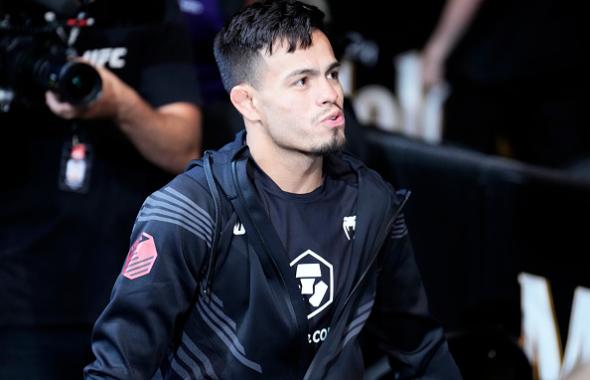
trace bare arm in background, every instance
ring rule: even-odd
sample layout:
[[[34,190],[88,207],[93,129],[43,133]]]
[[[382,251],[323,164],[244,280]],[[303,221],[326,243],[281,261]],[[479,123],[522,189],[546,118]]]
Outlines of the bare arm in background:
[[[435,29],[426,44],[422,54],[422,70],[423,86],[427,89],[440,82],[444,79],[444,75],[445,61],[473,19],[484,0],[447,0]]]
[[[132,88],[107,69],[102,67],[95,67],[101,77],[103,84],[102,92],[96,100],[86,107],[76,107],[68,103],[60,102],[56,95],[50,92],[46,92],[46,102],[50,109],[58,116],[68,119],[78,118],[85,119],[104,118],[113,120],[137,148],[145,158],[159,167],[172,173],[178,173],[182,171],[190,160],[200,157],[201,141],[202,137],[201,112],[195,105],[182,102],[170,103],[154,109]]]

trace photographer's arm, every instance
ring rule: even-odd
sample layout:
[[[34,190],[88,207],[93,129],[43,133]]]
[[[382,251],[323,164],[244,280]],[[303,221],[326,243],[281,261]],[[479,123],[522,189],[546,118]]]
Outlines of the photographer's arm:
[[[145,158],[162,168],[173,173],[181,172],[190,160],[200,157],[201,139],[202,135],[201,126],[201,112],[197,107],[189,103],[179,102],[167,104],[154,109],[132,88],[126,84],[106,68],[95,67],[101,76],[103,88],[99,97],[87,107],[75,107],[68,103],[60,102],[56,95],[50,92],[46,93],[46,102],[49,107],[56,115],[68,119],[79,118],[83,119],[108,118],[113,120],[129,138]]]

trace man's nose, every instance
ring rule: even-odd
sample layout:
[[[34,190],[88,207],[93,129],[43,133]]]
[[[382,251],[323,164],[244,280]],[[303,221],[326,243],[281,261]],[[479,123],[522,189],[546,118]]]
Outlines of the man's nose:
[[[342,89],[340,84],[338,81],[327,78],[323,78],[320,82],[320,87],[318,97],[318,105],[322,105],[328,103],[337,103],[342,93]]]

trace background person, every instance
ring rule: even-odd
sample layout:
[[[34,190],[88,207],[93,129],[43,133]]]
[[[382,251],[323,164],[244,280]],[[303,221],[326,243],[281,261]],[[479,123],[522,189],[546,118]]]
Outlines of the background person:
[[[29,108],[16,101],[9,112],[0,113],[0,169],[6,179],[0,193],[0,379],[81,379],[83,365],[90,361],[90,332],[95,319],[108,300],[113,281],[120,269],[128,241],[128,231],[144,198],[183,169],[189,160],[200,156],[201,122],[196,81],[187,36],[181,25],[176,2],[172,0],[124,1],[97,0],[83,8],[94,21],[94,25],[81,29],[74,46],[78,54],[95,66],[102,80],[102,90],[96,100],[82,107],[66,103],[54,93],[17,94],[30,95]],[[31,2],[3,3],[3,11],[41,20],[48,7]],[[58,18],[75,17],[74,14],[58,14]],[[18,36],[2,34],[3,39]]]

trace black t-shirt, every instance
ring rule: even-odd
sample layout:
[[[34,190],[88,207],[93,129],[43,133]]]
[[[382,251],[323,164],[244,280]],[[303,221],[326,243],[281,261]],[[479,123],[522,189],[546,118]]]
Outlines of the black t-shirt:
[[[295,194],[282,191],[262,170],[254,165],[253,175],[258,193],[274,227],[284,246],[293,274],[296,278],[308,309],[308,341],[312,350],[317,350],[328,334],[333,313],[333,306],[338,303],[350,268],[351,250],[356,220],[357,188],[355,184],[327,173],[321,186],[308,194]]]
[[[154,191],[173,177],[146,161],[115,124],[107,120],[79,121],[74,134],[91,149],[88,189],[84,192],[65,191],[60,188],[59,179],[64,166],[63,150],[73,140],[73,123],[52,115],[41,100],[30,109],[15,109],[7,113],[0,112],[0,170],[4,178],[0,199],[0,325],[88,324],[93,322],[108,300],[112,285],[127,252],[132,224],[143,200]],[[103,64],[133,88],[153,107],[180,101],[196,103],[198,90],[186,33],[177,22],[180,16],[174,0],[120,1],[102,0],[92,3],[88,13],[96,21],[93,26],[83,29],[75,45],[77,53],[98,64]]]

